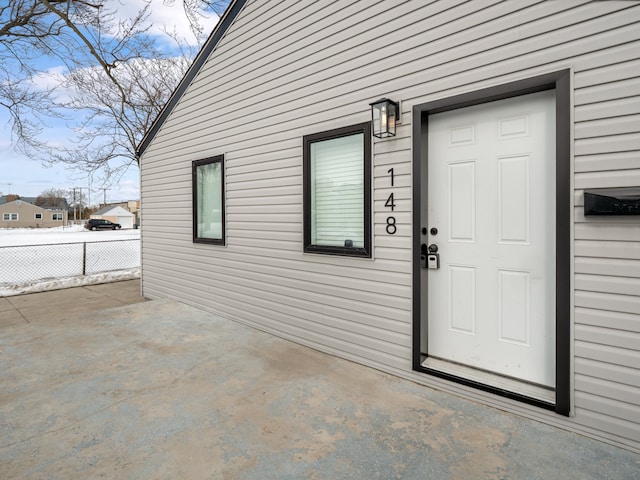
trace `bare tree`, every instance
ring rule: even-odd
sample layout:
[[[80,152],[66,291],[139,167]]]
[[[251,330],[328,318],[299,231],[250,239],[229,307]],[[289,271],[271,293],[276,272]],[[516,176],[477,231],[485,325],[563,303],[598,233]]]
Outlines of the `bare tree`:
[[[119,62],[139,56],[148,43],[142,25],[148,5],[128,25],[114,24],[113,13],[106,9],[102,0],[95,2],[80,0],[14,0],[0,7],[0,75],[2,82],[0,86],[0,104],[9,111],[13,132],[20,147],[42,147],[37,139],[43,117],[60,115],[58,107],[54,100],[52,88],[41,89],[36,82],[38,74],[42,72],[40,59],[53,58],[69,71],[97,64],[109,75]],[[120,37],[122,41],[112,41],[113,37]]]
[[[0,106],[8,112],[16,147],[29,155],[35,152],[46,161],[67,163],[76,168],[93,173],[100,169],[107,179],[136,163],[134,149],[179,81],[195,51],[178,43],[172,51],[158,47],[157,39],[147,33],[151,25],[148,21],[151,4],[147,4],[128,20],[118,20],[116,13],[118,2],[111,0],[11,0],[8,4],[0,3]],[[70,110],[85,112],[84,121],[78,127],[76,141],[68,146],[53,148],[42,141],[40,135],[49,117],[71,118]],[[167,3],[181,2],[194,33],[203,41],[202,9],[220,15],[229,2],[212,0],[163,0]],[[39,82],[43,73],[41,57],[53,59],[65,69],[58,83],[43,87]],[[65,87],[66,97],[61,100],[58,89]]]
[[[43,207],[64,207],[68,206],[70,197],[70,191],[63,189],[52,188],[42,192],[35,200],[35,205]]]
[[[77,69],[66,78],[66,87],[83,93],[72,98],[66,106],[85,113],[84,121],[76,133],[75,144],[67,148],[58,149],[50,152],[50,158],[90,172],[102,170],[107,178],[116,179],[131,165],[138,164],[135,149],[168,99],[189,65],[189,59],[183,56],[152,59],[136,59],[122,64],[112,74],[116,81],[117,85],[106,76],[103,70],[96,68]]]

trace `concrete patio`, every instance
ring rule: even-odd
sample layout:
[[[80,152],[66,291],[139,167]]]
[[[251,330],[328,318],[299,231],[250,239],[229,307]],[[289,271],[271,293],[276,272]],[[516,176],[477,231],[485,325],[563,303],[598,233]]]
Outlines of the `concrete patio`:
[[[332,357],[173,301],[141,301],[138,281],[133,281],[0,299],[0,479],[78,479],[101,478],[134,479],[530,479],[640,479],[640,457],[633,453],[408,382],[344,360]]]

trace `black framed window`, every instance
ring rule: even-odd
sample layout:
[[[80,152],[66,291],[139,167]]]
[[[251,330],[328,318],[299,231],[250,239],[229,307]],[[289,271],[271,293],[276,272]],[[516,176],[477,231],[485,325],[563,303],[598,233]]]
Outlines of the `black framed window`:
[[[305,136],[303,140],[304,214],[304,251],[308,253],[318,253],[364,257],[371,257],[371,126],[369,122]]]
[[[224,189],[224,155],[213,157],[192,162],[193,219],[193,239],[195,243],[225,244],[225,212]]]

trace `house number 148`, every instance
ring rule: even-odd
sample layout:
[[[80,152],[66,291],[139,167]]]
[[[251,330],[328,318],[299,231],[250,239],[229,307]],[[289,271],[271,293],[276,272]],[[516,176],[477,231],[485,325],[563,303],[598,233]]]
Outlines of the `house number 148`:
[[[391,235],[395,234],[397,230],[396,223],[396,218],[393,216],[388,216],[386,220],[386,230],[387,234]],[[391,192],[385,203],[385,208],[390,208],[392,212],[395,210],[394,192]],[[391,187],[394,187],[394,169],[390,168],[387,172],[390,176]]]

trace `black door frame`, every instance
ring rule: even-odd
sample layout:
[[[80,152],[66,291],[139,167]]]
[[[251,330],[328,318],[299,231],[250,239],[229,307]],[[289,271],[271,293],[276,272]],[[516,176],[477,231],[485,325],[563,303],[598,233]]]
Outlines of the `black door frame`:
[[[570,179],[570,99],[570,69],[555,72],[441,99],[414,106],[412,119],[413,155],[413,232],[412,245],[414,258],[412,263],[413,289],[413,365],[414,370],[554,411],[567,417],[570,412],[570,297],[571,186]],[[421,366],[427,354],[421,351],[421,338],[426,332],[422,331],[422,318],[427,310],[426,300],[421,299],[422,284],[420,258],[421,230],[424,224],[422,217],[422,201],[426,186],[428,158],[428,115],[552,89],[556,90],[556,308],[556,379],[555,404],[432,369]]]

